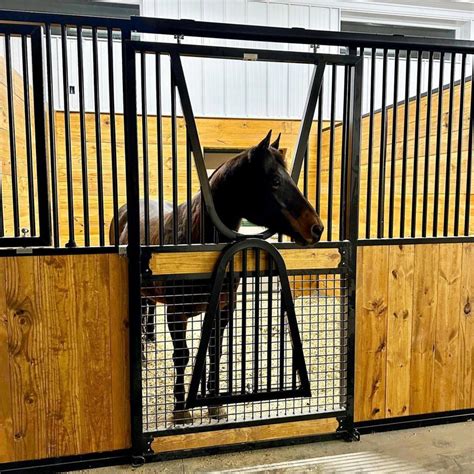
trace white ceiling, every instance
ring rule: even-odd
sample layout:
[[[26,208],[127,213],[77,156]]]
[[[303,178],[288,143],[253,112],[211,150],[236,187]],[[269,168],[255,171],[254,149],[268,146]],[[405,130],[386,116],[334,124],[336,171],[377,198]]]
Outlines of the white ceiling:
[[[412,0],[352,0],[353,3],[361,3],[377,5],[377,4],[386,5],[403,5],[421,8],[425,7],[434,8],[440,8],[445,9],[466,11],[474,13],[474,0],[418,0],[415,2]]]

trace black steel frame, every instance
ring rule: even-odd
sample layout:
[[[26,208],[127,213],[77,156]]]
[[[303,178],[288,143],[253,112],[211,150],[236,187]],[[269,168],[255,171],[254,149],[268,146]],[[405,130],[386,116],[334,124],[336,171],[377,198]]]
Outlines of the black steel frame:
[[[344,233],[339,241],[329,245],[339,249],[342,255],[342,264],[347,272],[349,281],[348,298],[349,326],[348,331],[347,410],[339,416],[340,423],[339,432],[352,439],[357,437],[353,419],[354,413],[355,294],[356,256],[355,248],[358,232],[358,206],[359,180],[362,59],[353,48],[350,55],[326,55],[253,49],[126,41],[124,48],[124,65],[127,72],[125,80],[125,105],[127,172],[127,190],[129,237],[128,253],[130,261],[129,272],[130,314],[141,314],[140,282],[151,277],[147,263],[154,248],[140,245],[138,209],[139,205],[137,95],[136,54],[153,53],[157,55],[168,54],[171,60],[172,88],[176,87],[179,91],[187,132],[207,210],[216,228],[226,236],[234,240],[260,238],[258,245],[272,245],[259,243],[273,234],[267,231],[254,237],[231,231],[222,224],[215,211],[192,108],[181,63],[180,56],[198,56],[242,60],[247,53],[263,61],[301,62],[316,65],[314,71],[300,128],[291,174],[294,180],[298,180],[306,153],[307,143],[326,64],[345,65],[348,76],[348,93],[347,112],[349,117],[347,131],[346,180],[341,191],[345,205],[341,210]],[[151,455],[150,444],[153,438],[153,433],[142,434],[142,393],[141,318],[131,317],[130,339],[132,386],[132,428],[133,450],[136,456]],[[200,347],[201,357],[205,357],[207,345],[205,340]],[[200,372],[194,376],[194,390],[200,379]],[[216,244],[204,245],[211,250],[216,250]],[[194,394],[191,398],[191,404],[199,403]],[[208,327],[212,322],[212,317],[208,317]],[[169,246],[178,251],[179,246]],[[157,247],[158,252],[167,247]],[[279,255],[276,249],[271,252]]]
[[[15,237],[5,237],[3,233],[3,209],[0,208],[0,218],[2,229],[0,236],[0,246],[7,247],[49,246],[51,242],[50,220],[49,184],[46,145],[46,132],[44,102],[43,47],[43,34],[41,26],[17,25],[0,24],[0,35],[5,35],[6,41],[6,58],[7,80],[8,112],[10,127],[10,154],[12,173],[12,184]],[[36,163],[36,177],[39,229],[38,236],[20,237],[17,181],[16,156],[12,70],[10,51],[10,36],[21,36],[23,53],[23,66],[26,73],[29,66],[24,62],[27,60],[26,37],[31,37],[32,77],[32,90],[35,131],[35,157],[32,156],[30,121],[25,124],[29,172],[28,177],[29,188],[30,220],[31,225],[35,223],[34,208],[34,193],[32,172],[34,159]],[[25,98],[25,120],[29,120],[30,112],[30,98],[27,84],[23,86],[26,91]],[[25,75],[25,83],[29,77]]]
[[[367,35],[313,30],[220,24],[187,20],[150,19],[133,17],[129,20],[0,10],[0,29],[15,34],[29,34],[34,30],[38,35],[42,26],[46,26],[46,37],[50,37],[52,25],[82,26],[107,28],[109,32],[121,29],[124,39],[130,39],[132,29],[136,31],[166,34],[243,40],[332,45],[354,48],[358,47],[362,56],[364,48],[375,48],[431,52],[430,61],[434,52],[474,54],[474,41],[465,41],[379,35]],[[358,152],[351,159],[351,170],[348,213],[348,222],[356,224],[346,235],[352,245],[343,247],[342,252],[346,252],[349,270],[354,276],[356,268],[355,245],[381,245],[386,244],[460,242],[473,241],[474,237],[468,235],[470,213],[466,214],[464,223],[457,224],[465,229],[465,235],[457,237],[427,237],[424,232],[422,238],[374,239],[357,240],[358,186],[358,165],[359,157]],[[141,455],[142,439],[136,434],[141,427],[140,408],[132,403],[132,415],[133,449],[124,451],[86,456],[77,456],[3,464],[2,471],[37,469],[52,467],[73,468],[130,460],[145,461]],[[450,412],[397,419],[395,425],[386,420],[371,424],[358,423],[354,425],[353,419],[346,423],[349,429],[358,428],[362,431],[410,427],[412,423],[423,424],[442,423],[472,419],[474,413],[468,410],[460,412]],[[27,249],[33,254],[63,254],[116,252],[116,247],[55,248],[41,247],[50,243],[28,241],[25,237],[20,243],[29,247],[36,245],[40,247]],[[139,361],[140,357],[139,330],[136,324],[132,324],[130,335],[132,395],[141,392]],[[128,249],[130,260],[130,275],[141,275],[141,264],[138,225],[132,225],[130,232],[131,244]],[[138,200],[137,163],[127,163],[127,173],[131,176],[126,197],[132,202]],[[140,281],[136,278],[130,277],[130,314],[139,314]],[[470,205],[472,157],[472,142],[474,134],[474,121],[470,120],[468,168],[466,187],[466,208]],[[239,445],[227,448],[216,448],[176,454],[149,456],[150,461],[176,456],[203,454],[224,450],[230,451],[242,449]],[[202,245],[190,249],[184,246],[169,247],[160,251],[216,250],[223,245]],[[126,147],[129,155],[137,145],[136,137],[126,132]],[[350,139],[352,150],[358,150],[361,130],[354,130]],[[355,286],[350,289],[351,326],[354,321]],[[123,75],[130,81],[134,80],[135,72],[123,62]],[[128,116],[137,109],[129,103],[127,107],[126,127],[129,132],[131,127]],[[44,226],[40,231],[41,235],[50,235],[48,210]],[[138,212],[131,207],[128,221],[138,224]],[[360,111],[360,96],[353,100],[351,106],[355,112]],[[16,249],[0,249],[0,256],[17,254]],[[350,331],[350,344],[352,356],[354,355],[354,327]],[[281,441],[276,444],[310,441],[315,438]],[[36,146],[46,147],[44,136],[36,138]],[[44,159],[43,184],[48,178],[46,158]],[[57,224],[57,210],[53,199],[53,224]],[[318,245],[322,247],[337,247],[337,243],[330,242]],[[356,67],[354,76],[361,76],[362,65]],[[471,94],[470,111],[474,110],[474,94]],[[44,110],[39,117],[40,122],[35,118],[37,124],[44,120]],[[16,238],[9,244],[14,247],[18,242]],[[41,40],[33,42],[40,49]],[[35,93],[43,95],[42,86]],[[49,144],[53,153],[54,138]],[[291,248],[294,244],[278,244]],[[33,82],[42,85],[43,79]],[[37,77],[43,69],[37,68]],[[48,204],[45,198],[43,212]],[[258,446],[266,446],[270,443],[262,443]],[[54,180],[54,169],[50,170]],[[430,76],[430,84],[435,79]],[[353,405],[353,398],[349,403]]]

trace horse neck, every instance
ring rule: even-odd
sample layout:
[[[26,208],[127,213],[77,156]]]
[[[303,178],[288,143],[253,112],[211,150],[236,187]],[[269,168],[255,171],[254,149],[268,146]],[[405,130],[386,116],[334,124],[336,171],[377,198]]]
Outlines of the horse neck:
[[[240,160],[232,164],[232,169],[228,169],[224,168],[219,175],[211,179],[210,185],[214,203],[215,209],[221,220],[228,228],[234,231],[238,231],[243,217],[242,200],[240,196],[244,183],[244,174],[245,160]],[[210,225],[206,225],[205,239],[209,242],[214,242],[214,226]],[[230,240],[219,233],[219,241],[224,242]],[[206,222],[210,222],[209,216],[206,216]]]

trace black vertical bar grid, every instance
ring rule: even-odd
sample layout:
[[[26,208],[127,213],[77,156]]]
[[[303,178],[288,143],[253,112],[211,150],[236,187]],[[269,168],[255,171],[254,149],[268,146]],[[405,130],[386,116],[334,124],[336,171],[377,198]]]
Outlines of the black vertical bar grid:
[[[322,145],[323,147],[322,139],[323,117],[323,83],[322,81],[320,91],[318,99],[318,114],[317,137],[317,143],[316,166],[316,187],[315,208],[316,212],[320,215],[321,201],[321,174],[322,152]]]
[[[171,134],[172,168],[172,186],[173,226],[173,242],[175,246],[178,242],[178,173],[177,166],[178,162],[177,139],[177,129],[176,106],[176,86],[173,73],[171,76]]]
[[[333,64],[332,67],[331,96],[330,121],[330,135],[329,158],[328,183],[328,204],[327,227],[327,240],[332,241],[332,224],[333,202],[333,191],[334,169],[334,156],[335,134],[335,121],[336,99],[337,71],[337,66]]]
[[[472,68],[471,79],[471,90],[470,113],[468,144],[468,150],[466,170],[467,177],[466,180],[465,208],[464,231],[464,236],[469,236],[470,230],[470,209],[472,174],[472,166],[474,131],[474,88],[472,84],[474,76],[474,55],[471,54],[471,64]]]
[[[86,247],[90,245],[90,233],[89,210],[89,197],[88,174],[88,167],[86,130],[85,107],[84,82],[83,38],[83,30],[81,26],[78,26],[77,31],[78,74],[79,94],[80,131],[81,145],[81,163],[83,204],[84,232],[84,243]],[[118,221],[115,231],[115,238],[118,243]]]
[[[108,53],[109,104],[110,122],[111,155],[112,180],[114,233],[116,237],[116,246],[120,245],[119,244],[118,238],[119,228],[118,216],[119,200],[118,178],[117,159],[116,125],[115,108],[115,98],[114,75],[114,64],[113,41],[113,29],[109,26],[107,39]]]
[[[55,113],[54,101],[53,70],[53,63],[51,49],[51,24],[46,24],[46,46],[48,86],[48,95],[49,135],[50,155],[51,177],[52,216],[53,230],[53,239],[55,247],[60,247],[60,242],[59,222],[58,211],[57,171],[56,140]]]
[[[424,170],[423,193],[422,223],[422,237],[426,237],[427,229],[428,207],[429,178],[430,168],[430,147],[431,125],[431,115],[432,95],[433,73],[433,53],[431,50],[429,54],[428,69],[427,101],[425,137],[425,153]]]
[[[30,92],[29,62],[28,59],[27,36],[23,35],[21,38],[22,54],[23,91],[24,101],[25,127],[25,139],[27,166],[28,194],[29,223],[31,236],[36,236],[36,221],[35,202],[34,179],[34,171],[32,155],[31,115]]]
[[[386,154],[387,132],[387,110],[386,105],[387,83],[387,64],[388,50],[384,48],[383,53],[382,86],[381,122],[380,137],[379,170],[378,197],[378,212],[377,235],[378,239],[384,237],[385,209],[385,187],[386,165]]]
[[[414,146],[413,171],[412,203],[411,232],[412,237],[416,237],[417,221],[418,178],[418,169],[419,147],[420,134],[421,92],[422,57],[422,51],[418,51],[417,66],[417,79],[416,100],[415,123]]]
[[[141,89],[142,135],[143,168],[143,188],[144,210],[144,239],[145,245],[150,245],[150,217],[149,194],[149,171],[148,148],[148,124],[147,101],[147,80],[146,76],[147,72],[146,67],[146,53],[142,51],[141,54]]]
[[[187,243],[190,244],[192,243],[192,225],[193,227],[192,218],[192,169],[193,171],[192,165],[191,146],[188,134],[186,134],[186,176],[187,180],[186,185],[186,210],[187,218],[186,216],[187,228]]]
[[[163,142],[162,119],[162,109],[161,86],[161,56],[157,53],[155,57],[156,93],[156,100],[157,140],[157,165],[158,169],[157,171],[158,181],[157,185],[158,189],[158,202],[159,234],[159,239],[160,245],[164,245],[164,185],[163,162]]]
[[[308,146],[307,146],[304,154],[303,169],[303,175],[304,173],[303,180],[303,194],[307,199],[308,195],[308,170],[309,172],[308,165],[308,157],[309,153]]]
[[[98,34],[97,27],[93,27],[93,66],[94,88],[94,100],[95,122],[96,153],[97,171],[98,208],[99,226],[99,246],[105,246],[104,229],[104,203],[103,180],[102,149],[101,124],[100,105],[100,91],[99,87],[100,81],[99,75],[98,40]]]
[[[372,187],[373,153],[374,118],[375,94],[376,64],[376,49],[374,48],[371,55],[371,70],[370,93],[369,129],[368,144],[368,150],[367,189],[366,194],[367,198],[366,209],[366,238],[370,240],[371,234]]]
[[[17,164],[16,135],[15,124],[14,101],[14,88],[12,74],[11,47],[11,38],[10,34],[5,34],[5,58],[7,82],[8,119],[9,133],[10,156],[12,191],[12,204],[13,214],[14,234],[15,238],[20,236],[20,223],[19,204],[18,187]]]
[[[69,98],[69,85],[68,58],[67,27],[63,24],[61,28],[62,69],[63,99],[64,97],[64,115],[65,137],[66,168],[67,188],[68,223],[69,240],[66,244],[66,247],[76,247],[74,219],[74,203],[73,180],[72,158],[71,147],[70,109]]]
[[[460,203],[461,186],[462,166],[462,155],[463,157],[462,149],[463,141],[464,119],[465,84],[466,80],[465,76],[466,70],[466,54],[462,54],[461,61],[460,97],[459,98],[459,114],[458,131],[457,154],[456,179],[455,192],[454,228],[453,231],[454,236],[459,236]]]
[[[256,248],[254,249],[255,263],[255,282],[254,303],[254,340],[253,377],[254,375],[253,391],[257,394],[259,387],[259,353],[260,349],[259,344],[260,340],[259,336],[260,328],[260,289],[261,285],[260,276],[260,249]]]
[[[450,79],[448,87],[449,89],[449,101],[448,124],[447,138],[446,157],[445,186],[444,220],[443,221],[443,235],[448,237],[449,231],[449,221],[450,199],[451,163],[452,139],[452,129],[454,110],[454,83],[455,71],[456,55],[452,52],[450,58],[451,62]]]
[[[442,126],[443,127],[442,121],[443,115],[443,85],[444,61],[445,53],[442,51],[440,61],[438,95],[437,125],[436,149],[435,170],[434,192],[433,215],[433,237],[437,237],[438,233],[438,222],[439,194],[440,174],[441,152]]]
[[[410,105],[409,96],[410,75],[411,55],[411,50],[406,50],[406,63],[405,86],[404,109],[404,120],[403,143],[402,169],[401,194],[400,223],[400,232],[399,237],[404,238],[405,226],[406,199],[407,177],[408,147],[409,117],[409,103]]]
[[[400,51],[395,49],[394,66],[394,81],[393,96],[392,119],[392,132],[391,155],[390,187],[389,208],[389,220],[388,237],[393,239],[394,215],[395,189],[396,177],[397,145],[397,124],[398,102],[398,87],[399,65],[399,57]]]

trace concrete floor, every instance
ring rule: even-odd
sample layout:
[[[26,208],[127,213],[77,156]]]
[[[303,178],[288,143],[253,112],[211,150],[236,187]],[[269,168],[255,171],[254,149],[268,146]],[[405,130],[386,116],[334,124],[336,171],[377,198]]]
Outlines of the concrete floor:
[[[286,447],[256,450],[243,450],[237,453],[217,455],[149,464],[137,469],[123,466],[82,471],[86,474],[93,472],[100,474],[118,473],[123,474],[134,472],[135,474],[168,473],[221,472],[226,473],[266,473],[279,474],[291,472],[345,472],[349,473],[404,472],[451,472],[474,473],[474,422],[468,422],[431,427],[363,435],[360,442],[348,443],[341,441],[330,441]]]

